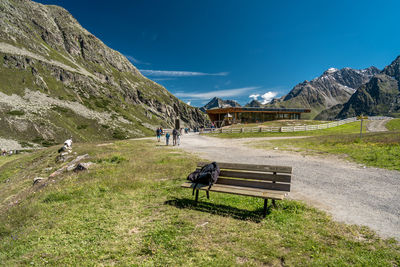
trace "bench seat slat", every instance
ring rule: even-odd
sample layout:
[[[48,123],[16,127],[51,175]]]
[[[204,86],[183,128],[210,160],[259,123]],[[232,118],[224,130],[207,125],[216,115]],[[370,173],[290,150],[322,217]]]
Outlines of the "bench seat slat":
[[[255,197],[272,199],[279,200],[285,199],[284,198],[287,193],[287,192],[267,190],[265,189],[260,189],[254,190],[254,188],[250,188],[240,187],[218,184],[214,184],[210,190],[212,192],[228,193],[232,194],[248,196]],[[187,182],[183,184],[182,183],[181,187],[188,188],[193,188],[194,184],[190,182]],[[209,186],[199,184],[197,187],[200,190],[207,190]]]
[[[257,181],[246,180],[238,179],[218,178],[216,184],[221,184],[238,186],[256,188],[274,190],[286,191],[290,191],[290,184],[276,183],[265,182]]]
[[[289,175],[283,175],[275,174],[256,172],[242,171],[221,170],[219,177],[227,177],[238,178],[254,180],[273,181],[279,182],[290,183],[291,181],[291,176]]]
[[[229,170],[221,169],[219,177],[224,177],[237,178],[253,180],[270,181],[289,183],[291,182],[291,176],[287,174],[276,174],[261,172],[242,171],[236,170]],[[197,168],[198,171],[202,168]]]
[[[286,166],[278,166],[264,165],[250,164],[230,163],[217,162],[218,166],[222,169],[244,170],[257,171],[265,172],[269,172],[286,173],[291,174],[292,172],[292,167]],[[207,164],[209,164],[209,162],[199,162],[196,166],[201,167]]]

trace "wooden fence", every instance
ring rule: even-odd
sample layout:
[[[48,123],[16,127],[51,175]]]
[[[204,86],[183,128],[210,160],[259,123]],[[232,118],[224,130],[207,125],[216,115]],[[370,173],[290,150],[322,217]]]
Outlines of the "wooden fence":
[[[290,126],[274,127],[246,127],[238,128],[240,127],[224,128],[204,128],[201,132],[208,133],[235,133],[258,132],[291,132],[306,131],[310,131],[330,128],[357,121],[358,119],[355,117],[346,119],[317,125]],[[368,117],[369,120],[376,120],[391,119],[390,117],[378,116]]]

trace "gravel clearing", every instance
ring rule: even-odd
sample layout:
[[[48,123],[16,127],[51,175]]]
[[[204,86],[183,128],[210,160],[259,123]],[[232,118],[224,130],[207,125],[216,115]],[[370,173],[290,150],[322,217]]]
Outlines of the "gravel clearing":
[[[391,119],[387,119],[383,120],[376,120],[368,121],[367,127],[367,131],[370,132],[381,132],[388,131],[386,127],[385,128],[386,123]]]
[[[0,153],[3,150],[9,151],[10,150],[21,150],[22,148],[22,146],[17,141],[9,139],[5,139],[0,137]]]
[[[276,150],[268,151],[249,147],[244,144],[256,140],[267,140],[291,138],[286,137],[236,139],[221,139],[192,134],[182,136],[180,147],[189,152],[197,154],[202,158],[214,161],[272,165],[293,166],[292,189],[289,198],[303,201],[318,208],[326,211],[332,215],[335,220],[351,224],[365,225],[376,231],[382,237],[393,237],[400,241],[400,172],[368,167],[346,161],[334,156],[325,156],[321,157],[311,156],[305,156],[295,153]]]

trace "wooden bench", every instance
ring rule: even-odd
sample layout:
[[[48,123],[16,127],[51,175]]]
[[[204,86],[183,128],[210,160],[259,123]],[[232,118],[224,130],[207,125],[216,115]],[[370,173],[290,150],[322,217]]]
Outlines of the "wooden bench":
[[[210,191],[213,192],[226,193],[247,196],[262,198],[264,199],[264,206],[263,215],[266,216],[268,205],[268,199],[272,199],[272,203],[275,207],[275,200],[283,200],[290,190],[292,167],[284,166],[277,166],[250,164],[224,163],[217,163],[221,170],[217,183],[213,185]],[[208,185],[197,184],[195,201],[198,202],[199,190],[208,190]],[[181,185],[181,187],[194,189],[195,184],[188,181]],[[208,163],[200,162],[196,166],[200,168]]]

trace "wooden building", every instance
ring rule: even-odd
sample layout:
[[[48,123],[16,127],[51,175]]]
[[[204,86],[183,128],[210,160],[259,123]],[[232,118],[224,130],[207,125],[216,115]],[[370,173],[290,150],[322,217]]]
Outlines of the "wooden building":
[[[276,120],[290,120],[288,119],[296,120],[301,119],[301,114],[311,112],[311,109],[299,108],[270,108],[248,107],[228,107],[226,108],[215,108],[206,110],[207,113],[210,119],[214,124],[215,126],[220,127],[224,125],[239,123],[252,123],[269,121]]]

